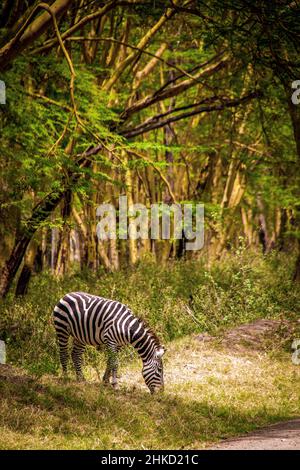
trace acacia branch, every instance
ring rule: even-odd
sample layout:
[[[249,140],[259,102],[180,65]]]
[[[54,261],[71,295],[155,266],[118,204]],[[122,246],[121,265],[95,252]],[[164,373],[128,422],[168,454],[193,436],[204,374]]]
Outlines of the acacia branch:
[[[197,107],[204,104],[210,104],[218,100],[223,101],[224,103],[224,98],[216,96],[213,97],[207,98],[206,98],[198,102],[192,104],[179,107],[170,109],[167,111],[163,113],[158,114],[147,119],[142,123],[134,128],[135,131],[150,125],[153,123],[158,123],[161,118],[166,117],[177,112]],[[132,129],[127,127],[126,131],[130,131]]]
[[[207,66],[212,63],[224,56],[225,50],[222,51],[203,63],[199,64],[198,64],[191,69],[186,72],[186,73],[190,74],[202,68]],[[162,87],[160,87],[155,93],[154,91],[154,96],[160,94],[163,90],[176,82],[181,78],[183,78],[184,74],[179,74],[181,75],[177,75],[173,78],[164,83]]]
[[[178,84],[166,89],[162,89],[159,91],[151,95],[149,95],[134,103],[131,106],[124,110],[120,117],[121,121],[126,121],[129,117],[138,112],[158,102],[178,95],[192,87],[202,79],[209,77],[226,66],[228,64],[229,60],[227,56],[224,56],[220,61],[215,64],[210,64],[193,77],[193,79],[187,79],[183,81]]]
[[[218,105],[212,106],[204,106],[192,111],[173,116],[167,119],[160,120],[157,122],[152,122],[149,124],[143,124],[138,126],[138,128],[125,129],[120,131],[119,134],[127,138],[131,138],[144,133],[157,129],[186,118],[206,112],[218,111],[222,110],[226,108],[235,107],[241,104],[259,96],[259,93],[255,91],[241,98],[233,100],[229,100]]]
[[[72,112],[72,108],[69,106],[63,103],[61,103],[57,101],[42,94],[38,93],[34,93],[29,91],[25,91],[26,95],[30,96],[30,97],[39,99],[51,105],[57,106],[65,111]]]
[[[66,48],[62,40],[60,32],[57,23],[55,15],[51,9],[46,3],[41,3],[37,6],[47,11],[52,19],[55,32],[56,36],[67,62],[71,75],[69,88],[70,92],[71,101],[74,114],[78,123],[82,126],[84,126],[78,114],[75,100],[74,91],[75,72],[72,61]]]
[[[262,151],[256,148],[252,145],[250,145],[237,141],[233,140],[231,141],[227,139],[223,141],[227,144],[231,144],[244,149],[248,150],[249,152],[263,156],[268,156],[266,157],[272,158],[271,154],[270,153],[266,151]]]

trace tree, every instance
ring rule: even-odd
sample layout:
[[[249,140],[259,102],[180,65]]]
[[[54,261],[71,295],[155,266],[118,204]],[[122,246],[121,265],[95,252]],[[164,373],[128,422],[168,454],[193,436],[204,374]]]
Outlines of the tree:
[[[272,118],[282,125],[288,100],[282,101],[282,88],[288,93],[290,75],[298,73],[294,35],[298,38],[297,7],[277,1],[268,12],[266,2],[201,2],[191,1],[150,2],[136,1],[85,2],[76,3],[57,0],[48,4],[7,2],[3,5],[0,38],[0,68],[8,87],[8,106],[1,108],[2,152],[4,158],[2,211],[18,210],[18,217],[12,216],[4,223],[4,233],[13,227],[15,241],[11,236],[4,252],[5,264],[1,277],[0,296],[6,296],[34,235],[59,230],[62,236],[51,239],[56,253],[71,249],[71,233],[73,229],[81,261],[94,269],[101,263],[108,269],[116,269],[129,258],[134,265],[143,252],[151,250],[159,261],[165,258],[159,240],[145,246],[141,243],[99,242],[90,232],[96,225],[96,205],[103,201],[117,201],[119,193],[126,192],[135,200],[149,204],[162,201],[167,193],[170,200],[206,202],[207,231],[206,248],[210,258],[222,256],[244,234],[250,243],[256,244],[259,222],[263,216],[272,244],[291,229],[297,195],[294,189],[295,176],[289,168],[293,157],[292,126],[297,143],[298,121],[296,109],[290,108],[291,122],[273,129]],[[57,272],[67,269],[70,256],[57,256]],[[265,177],[269,171],[273,175],[271,196]],[[263,200],[261,205],[254,192],[258,186]],[[71,193],[67,214],[63,206]],[[279,216],[283,203],[286,219]],[[274,208],[274,190],[279,198]],[[283,30],[289,32],[282,41]]]

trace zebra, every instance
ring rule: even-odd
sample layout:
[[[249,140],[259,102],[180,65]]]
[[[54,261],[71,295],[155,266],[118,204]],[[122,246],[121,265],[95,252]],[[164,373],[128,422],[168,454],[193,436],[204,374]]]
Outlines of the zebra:
[[[142,360],[143,365],[142,374],[145,382],[152,394],[159,390],[163,390],[164,386],[162,357],[165,349],[154,332],[139,318],[135,316],[127,306],[117,301],[82,292],[70,292],[58,301],[54,309],[53,316],[59,350],[60,360],[64,376],[67,376],[68,350],[68,344],[69,336],[73,337],[73,343],[71,355],[78,381],[85,381],[82,369],[82,356],[87,344],[100,349],[103,344],[107,352],[107,364],[103,379],[104,384],[109,384],[112,377],[112,387],[117,388],[118,351],[124,346],[130,344],[136,349]]]

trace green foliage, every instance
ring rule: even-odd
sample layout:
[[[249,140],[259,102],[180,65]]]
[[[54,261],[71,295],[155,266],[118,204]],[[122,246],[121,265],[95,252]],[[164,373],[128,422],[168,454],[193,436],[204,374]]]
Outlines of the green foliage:
[[[245,247],[237,250],[236,256],[215,265],[210,272],[204,272],[205,282],[197,287],[192,294],[193,299],[192,303],[193,311],[198,313],[198,320],[205,330],[215,333],[231,325],[250,322],[257,318],[296,318],[300,303],[300,298],[291,281],[291,270],[293,266],[290,259],[285,261],[283,256],[273,253],[264,259],[254,253],[247,253]]]
[[[107,169],[112,167],[111,161],[101,153],[95,157],[95,162],[99,162],[102,166],[96,173],[90,168],[80,169],[72,155],[67,154],[65,150],[71,138],[76,138],[76,146],[74,153],[84,152],[94,140],[98,144],[101,138],[121,144],[122,138],[115,136],[107,127],[118,121],[116,114],[108,107],[108,98],[96,84],[95,73],[99,72],[97,66],[93,72],[88,66],[76,64],[75,99],[78,113],[84,126],[80,130],[73,114],[69,90],[70,72],[65,60],[50,55],[42,58],[26,57],[20,56],[14,63],[13,67],[5,73],[5,81],[7,85],[7,104],[0,109],[1,157],[1,180],[4,189],[1,199],[1,208],[8,210],[15,205],[20,213],[22,222],[29,216],[34,205],[52,191],[61,190],[62,178],[70,171],[83,174],[74,187],[74,191],[88,193],[92,186],[92,178],[103,181],[114,182],[113,178],[107,173]],[[48,219],[43,226],[52,223]],[[42,94],[37,91],[44,88]]]

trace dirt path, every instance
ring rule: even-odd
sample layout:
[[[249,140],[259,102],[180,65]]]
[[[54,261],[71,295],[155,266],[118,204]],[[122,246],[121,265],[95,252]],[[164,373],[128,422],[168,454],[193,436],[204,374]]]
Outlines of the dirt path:
[[[262,351],[269,345],[271,337],[273,342],[277,334],[280,333],[280,338],[291,337],[291,326],[286,322],[262,319],[249,324],[239,326],[228,331],[224,336],[220,343],[227,349],[227,355],[222,351],[223,357],[220,361],[230,366],[230,375],[233,376],[241,373],[241,370],[246,367],[251,369],[252,362],[248,355],[238,357],[232,353],[236,352],[247,353]],[[265,427],[254,432],[235,438],[225,440],[210,449],[229,450],[300,450],[300,419],[292,420]],[[213,372],[214,377],[223,371],[212,370],[209,366],[208,370],[203,370],[203,355],[201,360],[199,359],[201,366],[197,367],[197,360],[192,364],[186,364],[183,370],[188,373],[192,372],[196,375],[192,376],[194,380],[205,380],[205,375],[209,375]],[[206,335],[199,335],[198,340],[204,344],[208,344],[213,338]],[[183,372],[182,376],[183,382],[187,378]],[[227,372],[222,379],[228,378]],[[206,359],[206,365],[209,360],[209,355]],[[172,381],[176,381],[176,377],[172,377]],[[205,346],[202,354],[205,353]]]
[[[223,450],[300,450],[300,418],[265,427],[254,432],[235,438],[225,440],[210,449]],[[266,342],[271,337],[274,342],[274,337],[279,331],[281,339],[291,335],[291,326],[286,322],[262,319],[249,324],[244,325],[234,328],[226,333],[222,341],[223,345],[229,347],[231,351],[246,351],[250,349],[259,350],[264,349]]]
[[[210,449],[219,450],[300,450],[300,419],[299,419],[289,421],[266,427],[257,431],[238,438],[230,439],[224,441]]]

